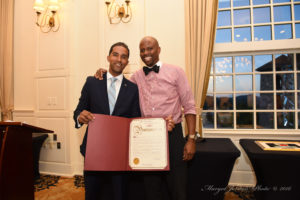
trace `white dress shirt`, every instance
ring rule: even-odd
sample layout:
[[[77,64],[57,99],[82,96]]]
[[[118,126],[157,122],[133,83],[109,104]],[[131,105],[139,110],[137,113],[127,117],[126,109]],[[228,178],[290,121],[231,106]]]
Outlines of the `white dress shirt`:
[[[123,78],[123,74],[121,74],[115,77],[117,80],[115,82],[116,96],[116,100],[117,100],[121,85]],[[108,72],[107,73],[107,91],[108,91],[111,84],[111,80],[113,76]]]

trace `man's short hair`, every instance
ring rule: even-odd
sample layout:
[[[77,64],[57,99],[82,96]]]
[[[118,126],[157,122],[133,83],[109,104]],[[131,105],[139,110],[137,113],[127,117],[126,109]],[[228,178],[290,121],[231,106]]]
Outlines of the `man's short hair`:
[[[128,57],[129,59],[130,51],[128,47],[125,43],[121,42],[116,42],[118,43],[113,44],[110,49],[109,51],[109,55],[110,55],[114,47],[119,46],[121,46],[127,49],[128,53]]]

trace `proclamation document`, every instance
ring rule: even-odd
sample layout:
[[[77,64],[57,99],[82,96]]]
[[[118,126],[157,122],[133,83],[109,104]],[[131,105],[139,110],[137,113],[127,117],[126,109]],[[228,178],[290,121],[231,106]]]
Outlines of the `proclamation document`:
[[[84,169],[87,171],[154,171],[169,171],[169,151],[168,134],[166,122],[163,118],[127,118],[123,117],[98,114],[94,114],[95,119],[89,123],[88,128],[87,142]]]
[[[133,119],[130,124],[129,139],[129,166],[133,169],[149,169],[147,170],[156,169],[165,169],[168,165],[168,136],[166,133],[166,123],[164,119],[160,118],[146,118],[142,119]]]

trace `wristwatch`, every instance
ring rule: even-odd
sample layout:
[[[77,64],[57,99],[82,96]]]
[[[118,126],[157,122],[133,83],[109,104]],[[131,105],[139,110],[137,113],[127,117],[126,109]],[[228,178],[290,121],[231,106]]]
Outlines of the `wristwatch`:
[[[193,134],[189,134],[188,136],[188,139],[192,139],[192,140],[196,141],[198,137],[197,133]]]

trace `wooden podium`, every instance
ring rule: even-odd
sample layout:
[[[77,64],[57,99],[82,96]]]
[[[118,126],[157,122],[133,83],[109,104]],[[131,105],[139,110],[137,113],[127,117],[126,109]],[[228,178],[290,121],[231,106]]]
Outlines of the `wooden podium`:
[[[29,125],[24,123],[18,122],[0,122],[0,199],[3,200],[34,200],[34,188],[33,165],[32,138],[32,133],[52,133],[53,131]]]

